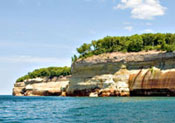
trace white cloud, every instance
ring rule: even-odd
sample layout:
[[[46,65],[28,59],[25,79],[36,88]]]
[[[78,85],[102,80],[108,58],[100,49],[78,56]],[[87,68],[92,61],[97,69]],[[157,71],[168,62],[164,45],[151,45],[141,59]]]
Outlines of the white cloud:
[[[132,18],[141,19],[148,19],[148,20],[152,19],[156,16],[161,16],[165,14],[165,10],[167,9],[160,4],[159,0],[121,0],[121,1],[118,5],[113,8],[116,9],[127,9],[127,8],[131,9],[131,14]]]
[[[133,27],[131,26],[127,26],[123,28],[126,30],[131,31],[133,30]]]

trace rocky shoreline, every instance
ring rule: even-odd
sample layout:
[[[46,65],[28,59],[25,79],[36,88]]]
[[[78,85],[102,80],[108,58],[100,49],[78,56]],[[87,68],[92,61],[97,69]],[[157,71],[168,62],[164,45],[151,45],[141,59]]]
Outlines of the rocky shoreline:
[[[47,78],[48,77],[43,78],[39,78],[29,79],[22,82],[17,82],[14,84],[13,93],[14,96],[60,96],[58,95],[66,96],[66,94],[65,92],[67,87],[69,83],[69,78],[72,76],[68,76],[64,77],[55,77],[51,79]]]
[[[86,96],[95,97],[118,96],[175,96],[175,52],[168,53],[166,52],[151,51],[149,52],[127,53],[112,53],[102,54],[97,56],[93,56],[85,59],[80,59],[76,62],[72,64],[72,76],[60,77],[55,77],[51,79],[45,78],[38,78],[26,80],[23,82],[16,82],[13,91],[13,95],[18,96]]]

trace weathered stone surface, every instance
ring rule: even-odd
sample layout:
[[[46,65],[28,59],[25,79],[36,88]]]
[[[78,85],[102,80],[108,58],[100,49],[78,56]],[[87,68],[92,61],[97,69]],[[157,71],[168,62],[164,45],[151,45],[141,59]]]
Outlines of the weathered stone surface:
[[[168,88],[173,85],[175,85],[174,81],[172,78],[172,72],[166,75],[160,74],[162,70],[163,71],[170,71],[175,68],[175,52],[170,53],[154,51],[149,52],[127,53],[109,53],[91,57],[84,59],[80,59],[72,65],[72,75],[69,86],[67,90],[68,95],[75,96],[88,96],[92,93],[98,93],[98,96],[130,96],[130,90],[135,89],[133,90],[139,89],[143,86],[145,90],[153,87],[157,87],[161,84],[165,86],[160,86],[159,90],[160,89],[167,86]],[[152,66],[158,68],[154,74],[147,72]],[[161,78],[161,80],[159,78],[159,76],[163,77],[164,76],[169,76],[168,81],[171,80],[171,82],[164,83],[165,79],[167,82],[167,79]],[[155,81],[151,84],[149,87],[150,81]],[[145,82],[143,83],[143,77]]]
[[[169,53],[154,51],[149,52],[129,53],[109,53],[91,57],[84,59],[80,59],[76,62],[72,64],[72,76],[62,77],[58,77],[60,78],[55,77],[51,79],[45,78],[37,78],[29,80],[19,83],[15,83],[13,91],[13,95],[22,96],[24,95],[29,96],[47,96],[51,95],[74,96],[88,96],[92,97],[96,96],[100,97],[111,96],[148,95],[171,95],[175,96],[175,52]]]
[[[175,96],[175,69],[159,70],[161,69],[156,68],[152,67],[154,68],[147,69],[146,71],[142,71],[142,69],[139,73],[135,74],[132,74],[129,79],[129,80],[131,95],[145,95],[149,96],[160,95],[158,96],[164,95]]]
[[[70,75],[69,77],[65,78],[67,77],[63,77],[61,78],[55,77],[49,81],[49,79],[45,78],[38,78],[26,80],[23,82],[17,82],[14,84],[13,95],[18,96],[56,96],[65,95],[63,96],[67,95],[61,92],[65,91],[69,83],[69,79]]]
[[[127,53],[111,53],[103,54],[95,56],[90,57],[85,59],[81,59],[76,62],[73,64],[72,65],[72,74],[74,78],[77,77],[86,78],[93,77],[97,75],[109,74],[113,74],[121,68],[122,67],[120,66],[124,64],[128,70],[146,69],[151,67],[152,66],[163,69],[170,69],[175,68],[175,61],[174,63],[175,57],[175,52],[169,53],[154,51],[149,51],[151,52],[147,52]]]
[[[123,68],[117,72],[113,75],[111,74],[107,74],[96,76],[95,76],[92,78],[85,80],[84,81],[80,79],[82,81],[77,82],[76,78],[74,81],[72,79],[71,82],[69,85],[68,91],[68,95],[73,96],[90,96],[94,94],[95,93],[102,97],[107,96],[118,96],[122,95],[125,96],[129,96],[129,88],[128,83],[129,75],[130,73],[125,69],[127,68]]]
[[[89,96],[90,97],[98,97],[98,93],[96,92],[91,92]]]

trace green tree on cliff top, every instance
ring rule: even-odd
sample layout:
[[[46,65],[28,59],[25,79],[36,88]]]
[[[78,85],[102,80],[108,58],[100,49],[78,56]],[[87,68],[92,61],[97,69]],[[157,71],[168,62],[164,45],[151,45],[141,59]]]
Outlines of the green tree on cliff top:
[[[164,34],[160,33],[152,34],[154,33],[149,33],[145,34],[128,36],[108,36],[98,40],[94,40],[89,44],[84,43],[83,45],[76,49],[79,54],[78,58],[77,56],[74,56],[72,60],[73,62],[77,60],[79,58],[85,58],[94,55],[103,54],[101,53],[120,52],[138,52],[144,50],[146,51],[151,50],[160,50],[164,51],[171,52],[175,50],[175,34],[168,33]]]

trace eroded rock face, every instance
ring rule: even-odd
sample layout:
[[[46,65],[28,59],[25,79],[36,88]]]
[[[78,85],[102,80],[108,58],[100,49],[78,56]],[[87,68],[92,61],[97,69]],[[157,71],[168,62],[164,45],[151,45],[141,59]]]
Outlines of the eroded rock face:
[[[126,68],[121,68],[119,71],[114,74],[110,74],[98,75],[86,80],[83,80],[79,79],[82,81],[77,83],[77,80],[71,80],[72,84],[71,82],[68,89],[68,95],[71,96],[90,96],[90,97],[94,95],[98,95],[98,97],[113,96],[129,96],[129,89],[128,82],[129,76],[130,74]]]
[[[153,66],[162,69],[170,69],[175,68],[175,61],[174,63],[175,57],[175,52],[167,53],[165,52],[151,51],[150,52],[146,52],[126,53],[111,53],[103,54],[95,56],[90,57],[85,59],[81,59],[76,62],[73,64],[72,65],[72,72],[73,78],[91,78],[97,75],[109,74],[113,74],[118,71],[119,71],[122,65],[124,64],[129,71],[132,70],[147,69]]]
[[[13,95],[18,96],[60,96],[58,95],[66,96],[66,93],[63,92],[65,92],[67,87],[69,83],[69,80],[70,76],[66,76],[68,77],[60,77],[62,78],[55,77],[51,79],[45,78],[38,78],[26,80],[23,82],[16,82],[14,85],[13,91]]]
[[[154,67],[146,70],[140,70],[140,72],[136,74],[132,74],[129,79],[129,82],[131,95],[136,96],[175,96],[175,69],[159,70],[161,69],[155,68]]]
[[[79,60],[72,65],[72,77],[65,77],[61,79],[56,77],[52,78],[51,80],[47,78],[40,78],[32,80],[28,80],[20,83],[16,82],[13,90],[13,94],[17,96],[49,96],[53,95],[72,96],[87,96],[94,97],[117,96],[127,96],[131,95],[135,96],[140,95],[138,96],[151,95],[171,95],[175,96],[175,52],[169,53],[152,51],[150,52],[128,53],[117,53],[103,54],[96,56],[90,57],[85,59]]]
[[[153,51],[149,52],[129,53],[113,53],[103,54],[96,56],[90,57],[85,59],[81,59],[76,62],[72,65],[72,75],[69,86],[66,93],[70,96],[91,96],[98,93],[98,96],[129,96],[131,91],[139,89],[149,89],[155,87],[158,89],[171,88],[175,83],[174,78],[172,80],[173,72],[168,73],[164,73],[164,71],[172,71],[175,67],[175,52],[170,53],[162,52]],[[157,68],[154,74],[148,70],[153,66]],[[155,82],[150,84],[153,80]],[[168,81],[166,84],[163,82]],[[163,77],[165,78],[160,78],[160,76]],[[168,77],[169,75],[168,79],[164,79]],[[124,68],[121,66],[125,66]],[[158,85],[161,84],[162,86]]]

